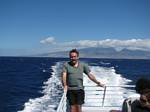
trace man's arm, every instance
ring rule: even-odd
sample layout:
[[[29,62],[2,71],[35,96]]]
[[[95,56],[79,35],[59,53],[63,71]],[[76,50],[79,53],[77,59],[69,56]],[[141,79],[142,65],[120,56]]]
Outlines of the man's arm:
[[[93,74],[89,73],[88,75],[89,79],[96,83],[98,86],[104,87],[105,85],[100,83],[95,77]]]
[[[64,72],[62,74],[62,81],[64,89],[64,92],[67,92],[67,87],[68,89],[67,84],[67,74],[68,73]]]

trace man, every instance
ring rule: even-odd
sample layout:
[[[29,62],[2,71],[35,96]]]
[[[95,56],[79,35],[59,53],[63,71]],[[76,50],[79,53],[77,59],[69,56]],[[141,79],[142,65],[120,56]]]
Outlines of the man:
[[[63,84],[64,88],[64,92],[67,92],[67,98],[71,107],[71,112],[80,112],[82,111],[81,106],[84,102],[84,97],[85,93],[84,95],[83,78],[83,73],[84,73],[94,82],[99,86],[104,87],[104,84],[101,84],[98,80],[97,81],[95,77],[91,72],[87,64],[83,63],[79,61],[79,53],[76,49],[72,49],[69,54],[70,58],[70,62],[65,63],[63,68],[62,79]]]
[[[147,78],[141,78],[137,81],[136,86],[136,92],[140,94],[140,98],[138,99],[133,99],[133,100],[130,98],[125,100],[123,104],[122,111],[123,112],[150,112],[150,80]]]

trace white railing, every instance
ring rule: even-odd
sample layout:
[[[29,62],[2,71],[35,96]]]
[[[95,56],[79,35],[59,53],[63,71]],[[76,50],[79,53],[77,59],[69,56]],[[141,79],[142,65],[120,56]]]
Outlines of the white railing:
[[[125,99],[134,94],[135,94],[135,90],[134,87],[136,86],[132,85],[120,85],[118,86],[110,85],[103,88],[96,86],[90,86],[86,85],[85,88],[85,104],[82,106],[97,107],[121,107],[124,99]]]
[[[115,107],[120,108],[122,105],[123,100],[129,97],[129,95],[131,95],[135,93],[134,87],[136,86],[132,85],[124,85],[116,86],[110,85],[103,88],[101,87],[95,86],[91,86],[85,85],[85,105],[84,103],[83,107],[102,108],[109,107],[107,108],[114,107],[115,110]],[[64,93],[59,104],[58,109],[57,107],[57,112],[68,112],[67,109],[66,93],[65,95]],[[116,103],[114,102],[119,101]]]
[[[66,112],[67,108],[66,93],[64,93],[61,99],[56,112]]]

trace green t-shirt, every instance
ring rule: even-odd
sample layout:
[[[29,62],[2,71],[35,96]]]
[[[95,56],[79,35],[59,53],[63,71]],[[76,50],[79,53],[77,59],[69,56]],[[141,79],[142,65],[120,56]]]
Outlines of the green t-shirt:
[[[68,89],[71,90],[75,90],[84,89],[83,84],[83,73],[86,73],[84,74],[89,75],[90,70],[87,64],[83,63],[84,62],[79,62],[79,63],[78,67],[75,67],[70,64],[70,62],[66,62],[63,67],[63,72],[66,72],[67,74],[67,81]]]

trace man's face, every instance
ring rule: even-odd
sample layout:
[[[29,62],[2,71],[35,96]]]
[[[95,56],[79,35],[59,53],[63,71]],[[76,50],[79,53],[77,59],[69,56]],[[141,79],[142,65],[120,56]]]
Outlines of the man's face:
[[[73,52],[71,53],[70,54],[70,60],[72,64],[76,64],[79,58],[78,57],[77,53]]]
[[[142,107],[146,107],[146,108],[150,109],[150,99],[148,99],[146,95],[141,95],[140,98],[140,103]]]

